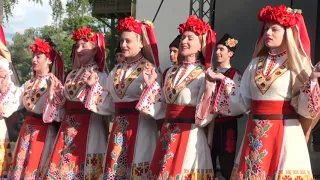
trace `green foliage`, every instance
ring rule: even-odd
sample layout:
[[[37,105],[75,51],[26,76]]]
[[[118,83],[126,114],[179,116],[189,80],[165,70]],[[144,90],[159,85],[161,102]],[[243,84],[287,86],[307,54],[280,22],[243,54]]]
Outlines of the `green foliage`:
[[[71,38],[72,32],[84,26],[88,26],[95,31],[105,33],[105,38],[109,40],[111,35],[109,30],[110,25],[104,23],[109,23],[109,21],[102,22],[91,16],[91,6],[87,0],[69,0],[66,5],[64,17],[66,17],[59,23],[55,23],[52,25],[45,26],[38,28],[31,28],[27,29],[22,33],[16,33],[12,39],[13,43],[9,43],[8,47],[12,55],[13,64],[17,72],[22,83],[31,78],[32,68],[32,54],[29,48],[29,46],[33,44],[35,38],[39,37],[45,39],[51,39],[56,46],[54,48],[61,54],[65,64],[65,73],[71,71],[71,56],[72,47],[74,42]],[[109,43],[107,40],[107,48],[106,46],[107,57],[110,57],[108,47],[109,49]],[[55,18],[55,13],[59,13],[64,10],[60,7],[58,11],[53,13],[53,18]],[[50,4],[52,7],[53,3],[58,3],[58,0],[50,0]],[[38,3],[42,3],[42,0],[32,0]],[[107,61],[106,65],[110,65],[110,62]]]

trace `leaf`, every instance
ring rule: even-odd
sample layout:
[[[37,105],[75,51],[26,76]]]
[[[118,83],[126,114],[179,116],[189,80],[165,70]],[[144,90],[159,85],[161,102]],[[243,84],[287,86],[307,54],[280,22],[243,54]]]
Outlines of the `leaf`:
[[[116,156],[114,152],[112,152],[111,155],[112,159],[114,159],[115,161],[116,157]]]
[[[264,128],[263,126],[263,133],[264,133],[269,130],[271,126],[269,125],[271,124],[267,124]]]
[[[168,179],[169,175],[169,173],[167,172],[165,172],[164,177],[165,180]]]
[[[251,170],[248,170],[245,175],[245,179],[249,179],[251,172]]]
[[[259,154],[258,159],[263,159],[268,153],[265,149],[263,152]]]
[[[117,166],[118,166],[116,162],[113,167],[113,171],[117,171]]]
[[[180,175],[176,175],[176,176],[175,180],[180,180]]]
[[[263,170],[262,174],[261,179],[266,179],[265,176],[265,172]]]
[[[250,134],[252,133],[249,133],[248,138],[249,138],[249,142],[252,143],[254,139],[252,135]]]
[[[52,174],[48,173],[49,177],[53,180],[57,180],[56,179]]]
[[[72,170],[75,166],[75,163],[73,161],[70,166]]]
[[[250,161],[249,157],[245,157],[246,162],[249,167],[251,167],[251,159]]]

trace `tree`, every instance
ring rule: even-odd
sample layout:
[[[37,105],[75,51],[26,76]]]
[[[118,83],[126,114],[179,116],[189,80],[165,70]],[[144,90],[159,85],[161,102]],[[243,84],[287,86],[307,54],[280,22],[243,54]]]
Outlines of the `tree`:
[[[71,38],[72,32],[84,26],[88,26],[95,31],[104,33],[106,39],[110,39],[110,29],[103,23],[89,14],[91,11],[91,6],[87,0],[75,0],[67,2],[66,7],[65,17],[58,26],[57,24],[48,26],[44,26],[40,28],[30,28],[25,30],[24,33],[17,33],[12,37],[13,43],[8,45],[9,48],[12,54],[12,59],[14,67],[15,67],[22,82],[24,82],[30,78],[32,53],[30,51],[29,46],[33,44],[35,38],[39,37],[45,39],[51,39],[56,46],[54,48],[61,54],[64,61],[66,74],[71,70],[71,53],[74,42]],[[108,54],[109,43],[107,40],[107,48],[106,46],[107,57],[111,57]],[[108,68],[110,66],[110,61],[107,61]],[[106,23],[110,23],[107,20]]]

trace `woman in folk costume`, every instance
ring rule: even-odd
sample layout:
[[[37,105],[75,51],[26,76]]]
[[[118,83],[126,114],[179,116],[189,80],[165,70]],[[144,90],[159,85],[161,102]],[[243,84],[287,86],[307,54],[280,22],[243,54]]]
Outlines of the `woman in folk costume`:
[[[104,179],[141,179],[149,167],[155,148],[155,144],[157,137],[157,127],[154,119],[160,119],[160,111],[154,111],[150,116],[140,113],[136,108],[138,102],[141,96],[144,91],[152,93],[161,91],[160,87],[154,81],[160,82],[160,77],[150,80],[151,74],[157,74],[155,66],[159,66],[158,54],[156,41],[152,25],[148,22],[140,22],[132,17],[128,17],[121,20],[117,28],[120,33],[121,31],[120,46],[123,54],[126,58],[124,62],[117,64],[110,74],[107,81],[103,84],[96,80],[96,73],[91,73],[88,79],[88,84],[91,85],[91,90],[84,96],[86,108],[99,114],[108,115],[112,108],[115,108],[115,116],[111,132],[106,155],[104,171]],[[152,109],[153,105],[147,107]]]
[[[195,119],[196,113],[196,106],[202,102],[203,98],[208,99],[208,97],[203,97],[206,91],[206,76],[205,78],[206,67],[210,67],[210,63],[216,40],[215,32],[211,29],[210,25],[194,16],[190,16],[185,23],[179,25],[179,30],[181,35],[180,52],[184,59],[183,63],[175,65],[168,70],[165,76],[163,91],[163,98],[167,105],[166,110],[165,122],[162,127],[156,150],[150,168],[148,179],[158,179],[162,180],[167,179],[214,179],[214,175],[210,152],[204,128],[210,121],[203,119]],[[145,94],[141,100],[146,104],[152,104],[158,101],[153,95]],[[210,97],[212,93],[212,87],[207,93]],[[157,108],[163,108],[159,105],[154,107]]]
[[[43,173],[40,179],[73,179],[101,179],[104,155],[106,147],[106,131],[104,127],[104,121],[102,116],[85,109],[85,103],[83,97],[90,89],[86,84],[85,79],[87,81],[86,72],[98,72],[97,80],[105,86],[107,75],[104,71],[105,57],[105,44],[104,35],[100,33],[92,32],[90,28],[84,27],[72,33],[72,38],[75,42],[72,57],[72,70],[67,76],[63,91],[60,93],[66,98],[65,107],[65,114],[54,147],[52,154],[49,158]],[[53,106],[48,106],[48,112],[54,112]]]
[[[44,108],[45,103],[51,103],[56,109],[54,120],[57,121],[61,121],[60,113],[63,113],[57,103],[64,98],[57,96],[54,92],[50,94],[49,89],[54,88],[59,88],[63,85],[54,77],[63,78],[63,62],[59,54],[49,46],[49,44],[41,39],[37,38],[34,45],[30,46],[30,48],[34,55],[32,60],[34,77],[26,82],[22,87],[17,87],[12,83],[11,79],[7,79],[1,82],[0,112],[2,116],[9,117],[11,114],[24,107],[27,109],[27,114],[23,126],[22,126],[16,146],[13,160],[10,166],[9,179],[35,179],[37,176],[37,169],[43,166],[56,137],[56,131],[53,125],[49,123],[46,123],[46,112]],[[60,71],[56,74],[51,74],[57,66]]]
[[[12,155],[8,133],[7,125],[5,119],[7,117],[2,115],[4,114],[0,114],[0,179],[7,178],[9,167],[9,165],[12,159]],[[16,86],[18,81],[18,79],[13,71],[11,64],[11,56],[6,46],[6,42],[5,37],[2,26],[0,26],[0,77],[1,85],[3,81],[8,81],[13,82]],[[3,91],[4,92],[6,88],[5,86]],[[2,95],[1,91],[0,93],[0,97]],[[6,76],[8,76],[8,79],[6,79]],[[1,104],[0,107],[1,109]]]
[[[303,128],[299,121],[305,122],[307,118],[311,122],[319,113],[320,109],[319,104],[319,86],[317,82],[319,75],[312,68],[310,56],[310,43],[301,10],[295,10],[282,5],[275,7],[268,6],[262,9],[259,15],[259,20],[264,23],[262,29],[252,60],[242,76],[241,84],[218,73],[209,72],[211,80],[220,80],[221,84],[220,88],[225,90],[219,93],[213,104],[213,110],[218,113],[231,116],[250,111],[250,114],[241,148],[236,161],[231,179],[313,179],[307,145],[305,139]],[[319,71],[320,64],[317,64],[317,71]]]

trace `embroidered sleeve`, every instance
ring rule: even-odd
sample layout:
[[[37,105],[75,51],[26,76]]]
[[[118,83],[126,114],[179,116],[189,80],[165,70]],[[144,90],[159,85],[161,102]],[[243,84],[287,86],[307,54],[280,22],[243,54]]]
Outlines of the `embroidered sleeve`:
[[[300,92],[298,104],[298,113],[306,118],[313,118],[319,115],[320,109],[319,99],[320,93],[319,86],[318,82],[311,82],[311,80],[310,80],[301,88]]]
[[[201,127],[203,127],[207,125],[212,121],[214,114],[215,113],[211,113],[212,105],[213,105],[212,101],[213,95],[215,91],[215,85],[214,83],[213,91],[210,97],[206,99],[204,99],[204,95],[206,83],[205,78],[200,78],[202,79],[200,91],[197,105],[196,109],[195,124]]]
[[[77,98],[82,102],[83,102],[86,108],[91,111],[102,115],[110,115],[114,113],[114,103],[112,98],[111,95],[107,89],[107,86],[108,82],[112,83],[112,80],[108,77],[106,73],[99,73],[99,79],[91,88],[87,86],[78,96]]]
[[[241,79],[241,74],[237,73],[236,73],[232,79],[225,77],[222,81],[220,87],[217,87],[217,91],[215,97],[214,99],[213,97],[213,105],[212,112],[210,113],[215,113],[224,115],[229,116],[235,116],[240,115],[246,112],[250,109],[251,105],[251,94],[249,84],[250,86],[250,73],[248,69],[248,67]]]
[[[9,117],[15,112],[18,110],[23,108],[23,98],[24,84],[21,88],[17,87],[12,83],[8,88],[6,92],[0,95],[0,115],[4,117]]]
[[[60,122],[63,120],[65,109],[64,111],[63,105],[64,105],[66,100],[62,93],[63,93],[63,87],[61,83],[59,86],[59,91],[56,91],[54,94],[52,99],[50,99],[50,97],[47,98],[44,105],[43,114],[43,122],[46,123],[50,123],[54,121]]]
[[[157,81],[156,81],[142,93],[141,97],[136,107],[136,109],[145,114],[149,115],[155,119],[157,120],[159,119],[163,119],[165,116],[166,111],[165,110],[165,104],[161,88],[159,84],[161,83],[161,76],[158,76],[158,77]]]

